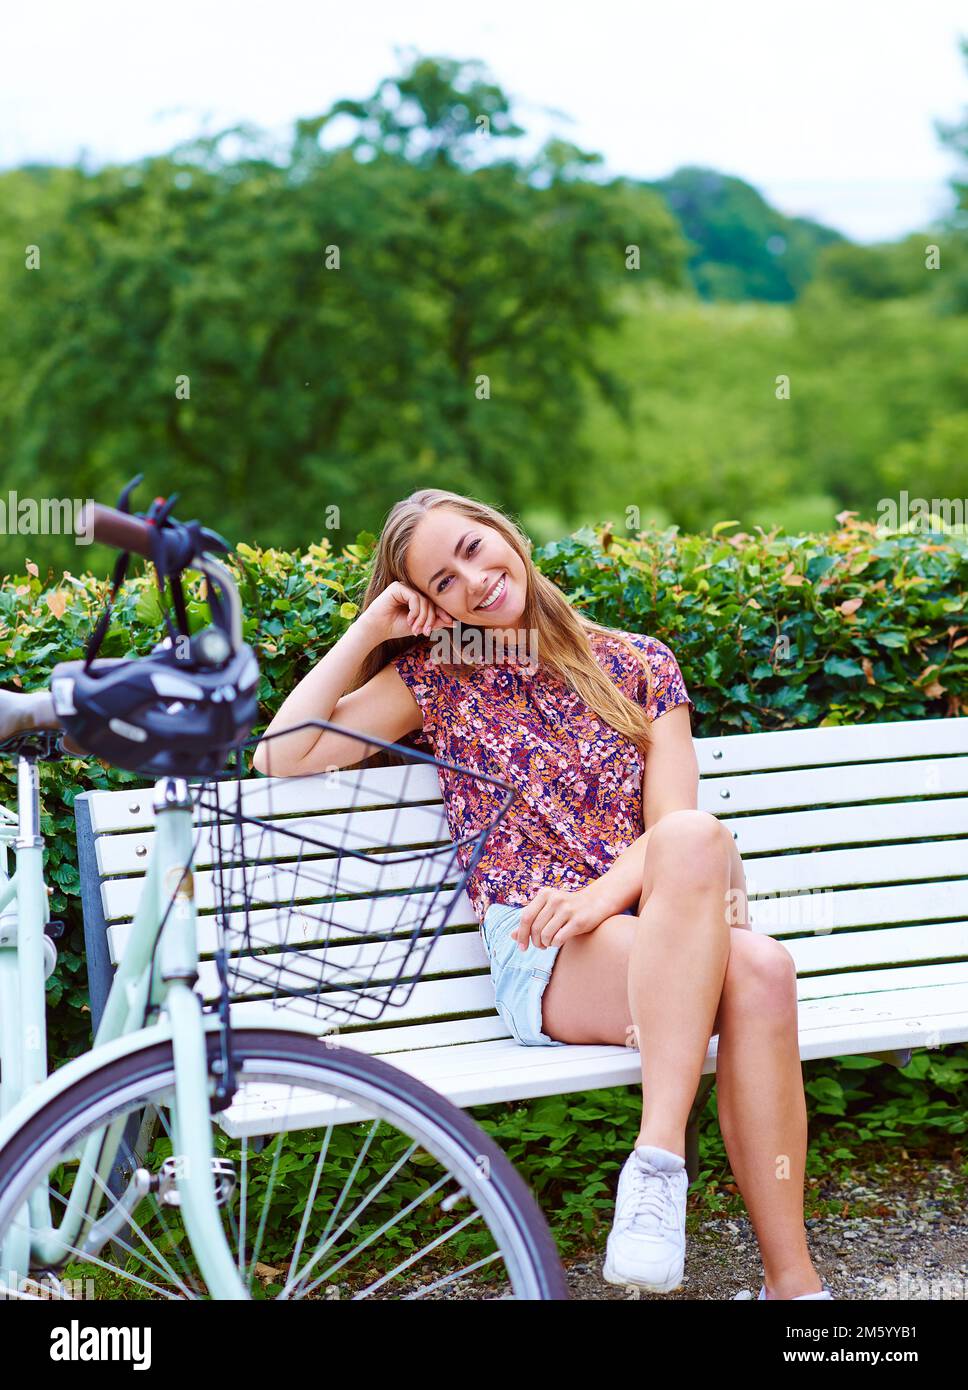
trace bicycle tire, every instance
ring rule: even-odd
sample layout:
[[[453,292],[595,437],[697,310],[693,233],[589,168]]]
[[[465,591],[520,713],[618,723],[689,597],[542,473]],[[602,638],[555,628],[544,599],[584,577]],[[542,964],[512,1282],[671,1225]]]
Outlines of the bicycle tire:
[[[568,1300],[568,1286],[551,1234],[530,1190],[501,1149],[464,1111],[403,1070],[352,1047],[328,1044],[305,1034],[251,1028],[232,1031],[232,1049],[240,1077],[273,1082],[286,1067],[305,1084],[308,1072],[331,1094],[364,1099],[391,1121],[409,1120],[398,1128],[411,1135],[425,1127],[418,1140],[454,1175],[449,1159],[463,1160],[463,1175],[480,1177],[480,1158],[488,1160],[487,1184],[478,1183],[485,1223],[505,1256],[510,1256],[509,1273],[515,1297],[539,1300]],[[35,1112],[0,1151],[0,1243],[33,1187],[49,1174],[57,1156],[128,1106],[149,1085],[174,1084],[174,1062],[171,1042],[151,1044],[97,1068]],[[212,1032],[206,1039],[209,1066],[219,1058],[219,1036]]]

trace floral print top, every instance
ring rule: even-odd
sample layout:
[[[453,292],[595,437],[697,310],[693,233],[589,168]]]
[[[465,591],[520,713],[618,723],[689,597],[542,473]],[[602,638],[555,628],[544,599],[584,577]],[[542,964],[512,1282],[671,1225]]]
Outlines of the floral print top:
[[[432,657],[431,638],[421,637],[392,662],[423,711],[423,727],[413,740],[436,757],[501,778],[519,793],[486,840],[481,857],[464,887],[480,923],[491,903],[526,906],[543,886],[575,891],[606,872],[617,855],[644,833],[642,810],[643,757],[633,742],[594,715],[586,703],[551,672],[522,662],[467,664],[452,672]],[[622,644],[597,631],[589,636],[596,660],[625,694],[642,704],[651,721],[681,702],[694,706],[672,651],[655,637],[622,631],[645,654],[651,670],[651,696],[645,671]],[[508,796],[502,789],[441,768],[437,770],[451,836],[457,841],[485,827]],[[456,850],[462,868],[468,867],[474,843]]]

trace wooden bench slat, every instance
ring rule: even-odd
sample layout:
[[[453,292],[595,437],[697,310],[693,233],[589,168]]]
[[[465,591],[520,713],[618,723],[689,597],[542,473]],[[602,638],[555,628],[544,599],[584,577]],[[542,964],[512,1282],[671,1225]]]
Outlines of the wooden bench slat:
[[[276,986],[272,993],[283,993],[317,984],[331,989],[341,985],[363,988],[371,980],[388,979],[403,971],[402,979],[412,979],[415,970],[422,976],[448,973],[465,975],[473,971],[489,968],[485,949],[479,932],[464,932],[442,935],[427,945],[418,945],[411,951],[407,942],[373,942],[310,950],[274,952],[259,956],[241,955],[233,958],[229,965],[230,987],[240,994],[266,993],[268,987]],[[199,979],[206,997],[216,997],[219,987],[215,961],[200,963]]]
[[[220,872],[222,893],[241,904],[243,894],[254,905],[265,906],[324,898],[336,893],[358,896],[396,892],[408,911],[416,911],[415,896],[407,896],[402,890],[424,888],[425,899],[436,898],[436,913],[453,899],[453,887],[461,872],[451,845],[416,857],[393,852],[368,860],[355,857],[314,861],[297,865],[263,864],[246,867],[236,866]],[[110,922],[134,915],[141,892],[142,877],[107,879],[101,884],[105,915]],[[201,870],[193,876],[196,907],[202,911],[216,908],[216,871]]]
[[[730,817],[714,806],[710,808],[733,833],[743,856],[767,851],[891,840],[926,840],[934,836],[968,833],[968,797],[946,797],[915,802],[894,802],[803,811],[788,811]],[[341,816],[297,818],[285,825],[301,827],[324,842],[360,851],[375,849],[394,843],[388,836],[401,829],[397,844],[449,843],[443,806],[407,808],[406,820],[394,826],[389,812],[347,813]],[[143,874],[155,835],[153,829],[98,836],[95,842],[101,876]],[[277,845],[281,856],[294,848],[287,835],[246,826],[242,846],[248,859],[272,858]],[[201,868],[215,863],[218,847],[213,826],[199,828],[195,864]],[[234,858],[237,850],[230,838],[225,842]],[[362,829],[351,830],[354,819],[362,823]]]
[[[830,850],[761,857],[744,864],[748,894],[752,898],[759,894],[831,887],[866,886],[954,877],[960,874],[968,875],[968,838],[898,845]],[[968,904],[968,876],[964,890]]]
[[[798,976],[819,971],[851,971],[850,988],[859,989],[857,966],[910,962],[912,979],[926,967],[915,963],[940,960],[968,962],[968,920],[948,922],[860,931],[843,931],[811,937],[799,937],[783,942],[795,960]]]
[[[483,1015],[453,1019],[444,1019],[393,1026],[383,1026],[378,1022],[368,1027],[356,1027],[351,1031],[330,1030],[320,1037],[338,1043],[351,1039],[354,1047],[374,1055],[391,1054],[396,1051],[438,1047],[448,1047],[492,1040],[508,1039],[510,1034],[502,1019],[494,1010]]]
[[[436,769],[429,764],[416,763],[404,766],[343,770],[335,774],[322,773],[292,778],[245,777],[239,785],[229,779],[219,785],[218,798],[223,818],[234,809],[240,787],[244,814],[263,817],[386,808],[392,810],[401,804],[441,801],[440,785]],[[92,827],[96,834],[152,825],[152,785],[128,790],[89,793]],[[196,807],[199,820],[214,819],[214,814]],[[207,799],[214,799],[214,793],[207,793]]]
[[[253,909],[247,916],[252,941],[262,947],[291,945],[301,937],[306,944],[320,940],[331,943],[358,941],[361,931],[410,934],[417,905],[405,911],[400,907],[402,898],[354,900],[318,909]],[[218,946],[216,915],[210,912],[197,917],[197,936],[200,955],[211,955]],[[472,927],[479,932],[479,926],[466,892],[461,892],[447,921],[447,930]],[[133,928],[129,919],[108,927],[107,932],[112,962],[117,963]],[[230,936],[239,939],[246,923],[242,910],[227,915]]]
[[[833,889],[757,899],[749,904],[749,921],[757,929],[778,937],[797,933],[826,931],[849,927],[910,924],[919,925],[931,920],[958,919],[964,916],[966,901],[966,879],[917,884],[862,888]]]
[[[354,852],[359,853],[393,846],[447,844],[451,843],[443,805],[431,806],[408,807],[400,811],[345,812],[331,815],[303,816],[268,822],[270,828],[244,823],[240,836],[233,826],[222,827],[221,837],[215,824],[201,824],[195,837],[195,864],[198,869],[220,862],[255,861],[290,859],[299,855]],[[102,875],[143,874],[155,836],[153,826],[138,831],[98,836],[96,843],[99,870]],[[304,843],[294,837],[303,835],[315,843]]]
[[[968,753],[968,716],[904,721],[879,721],[866,724],[729,735],[695,740],[701,776],[802,766],[826,766],[880,759],[894,761],[906,758]]]
[[[867,802],[897,800],[903,797],[925,799],[937,796],[959,795],[968,792],[968,756],[942,759],[934,758],[889,764],[875,763],[816,768],[794,771],[758,772],[699,781],[698,807],[718,815],[824,806],[860,805]]]
[[[872,844],[883,841],[927,842],[936,837],[968,834],[968,798],[951,797],[910,802],[882,803],[863,806],[829,807],[819,810],[782,811],[720,818],[731,831],[743,858],[773,851],[833,847],[846,844]]]
[[[378,1014],[376,1007],[353,998],[347,1008],[342,1009],[327,998],[324,1003],[314,996],[305,997],[294,995],[268,1000],[239,1000],[239,1007],[284,1009],[289,1014],[318,1021],[320,1033],[333,1026],[343,1027],[378,1023],[417,1021],[448,1014],[455,1015],[494,1011],[494,989],[490,975],[483,974],[417,982],[408,1001]],[[365,995],[375,992],[364,988],[357,993]]]
[[[829,973],[804,976],[798,979],[798,1001],[867,993],[888,990],[899,992],[903,990],[952,983],[968,983],[968,962],[960,960],[911,965],[907,964],[855,970],[845,974],[832,967]]]

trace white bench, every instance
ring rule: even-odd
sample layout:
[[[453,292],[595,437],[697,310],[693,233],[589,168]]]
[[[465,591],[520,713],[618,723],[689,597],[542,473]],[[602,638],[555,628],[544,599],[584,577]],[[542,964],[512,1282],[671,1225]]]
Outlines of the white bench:
[[[695,739],[701,775],[699,806],[725,820],[737,842],[746,868],[752,928],[781,938],[795,958],[798,974],[800,1054],[805,1059],[861,1054],[904,1066],[914,1049],[968,1041],[968,718],[962,717]],[[514,1042],[496,1011],[485,950],[468,899],[462,894],[406,1005],[391,1008],[375,1023],[339,1028],[339,1042],[376,1054],[416,1075],[461,1107],[634,1083],[641,1079],[638,1051],[618,1046],[525,1047]],[[150,789],[83,793],[75,800],[93,1020],[98,1023],[113,968],[124,946],[153,831]],[[406,844],[450,843],[435,770],[427,766],[357,770],[294,780],[254,778],[243,787],[271,792],[273,811],[336,818],[341,826],[352,824],[356,847],[378,850]],[[226,1111],[223,1123],[234,1132],[261,1133],[325,1121],[320,1098],[307,1096],[303,1110],[273,1117],[268,1103],[258,1118]],[[686,1139],[690,1179],[696,1177],[698,1119],[715,1076],[718,1035],[712,1036]],[[212,951],[212,881],[202,849],[195,875],[202,955]],[[215,965],[204,959],[197,988],[209,999],[217,995]],[[368,810],[359,805],[359,778],[379,788],[381,805]],[[313,1016],[313,1000],[280,997],[276,1006]],[[409,810],[400,813],[396,790],[405,784]],[[240,1023],[254,1004],[242,1001],[233,1010]],[[396,912],[401,899],[382,899]]]

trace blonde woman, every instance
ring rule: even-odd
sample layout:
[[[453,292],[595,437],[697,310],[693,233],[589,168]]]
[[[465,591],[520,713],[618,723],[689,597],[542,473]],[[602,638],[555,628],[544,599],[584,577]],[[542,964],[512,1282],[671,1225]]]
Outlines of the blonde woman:
[[[698,774],[684,680],[670,648],[649,635],[610,629],[585,618],[531,562],[529,539],[500,510],[442,489],[422,489],[396,504],[385,521],[359,618],[286,699],[266,732],[274,735],[314,717],[395,742],[409,735],[440,758],[500,776],[521,793],[488,841],[466,889],[480,921],[501,1017],[521,1045],[634,1044],[642,1059],[642,1120],[634,1146],[621,1171],[603,1275],[611,1282],[665,1293],[682,1283],[685,1241],[685,1130],[710,1038],[718,1033],[717,1108],[730,1163],[757,1233],[765,1276],[760,1298],[828,1298],[808,1254],[803,1217],[806,1111],[798,1046],[796,980],[792,958],[782,944],[748,929],[743,866],[730,833],[710,814],[697,809]],[[303,774],[359,762],[359,741],[309,728],[258,746],[255,768],[270,775]],[[453,838],[488,823],[498,792],[441,770],[441,788]]]

